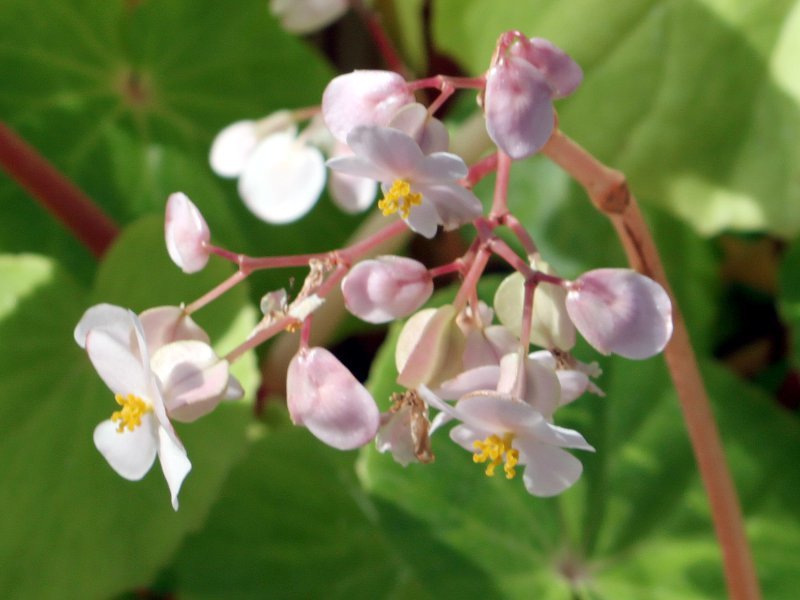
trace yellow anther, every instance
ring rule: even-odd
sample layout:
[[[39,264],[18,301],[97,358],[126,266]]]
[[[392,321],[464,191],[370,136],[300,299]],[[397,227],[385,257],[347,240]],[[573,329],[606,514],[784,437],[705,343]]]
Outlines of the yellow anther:
[[[412,207],[422,204],[422,194],[418,193],[412,193],[409,181],[397,178],[394,182],[388,193],[377,203],[382,212],[385,217],[399,211],[403,219],[408,218]]]
[[[115,398],[116,402],[123,408],[119,411],[115,411],[111,416],[111,420],[115,422],[119,421],[117,428],[117,432],[122,433],[126,428],[130,431],[134,431],[141,423],[142,416],[152,411],[152,407],[148,402],[137,396],[132,394],[124,395],[116,393]]]
[[[505,461],[504,470],[508,479],[512,479],[516,474],[515,467],[519,461],[519,451],[512,448],[512,444],[514,436],[512,433],[507,433],[501,438],[496,434],[491,435],[484,440],[476,440],[473,444],[477,451],[473,455],[473,461],[476,463],[484,463],[490,461],[485,470],[487,476],[494,476],[496,467]]]

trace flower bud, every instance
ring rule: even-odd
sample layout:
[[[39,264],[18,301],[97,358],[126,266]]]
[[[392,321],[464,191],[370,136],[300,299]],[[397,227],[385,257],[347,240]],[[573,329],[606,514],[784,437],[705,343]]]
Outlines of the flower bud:
[[[370,70],[358,70],[351,73],[338,76],[329,83],[324,92],[322,102],[322,114],[328,128],[339,141],[346,143],[348,135],[353,128],[360,125],[375,125],[386,126],[401,107],[414,102],[414,96],[407,88],[405,80],[399,75],[390,71]]]
[[[582,69],[569,55],[549,41],[543,38],[532,38],[513,45],[510,49],[511,54],[521,57],[540,71],[550,85],[554,99],[562,98],[571,94],[581,82],[583,77]]]
[[[630,359],[645,359],[661,351],[670,339],[673,329],[670,298],[661,286],[653,280],[630,269],[607,269],[588,271],[572,283],[566,298],[566,308],[574,324],[586,340],[601,353],[607,354],[614,353]]]
[[[294,357],[289,366],[287,376],[287,404],[293,422],[308,428],[311,433],[325,443],[337,449],[345,450],[360,447],[374,438],[380,423],[379,411],[372,397],[366,389],[334,355],[323,347],[301,349]]]
[[[167,249],[171,260],[186,273],[193,273],[202,270],[208,262],[209,252],[207,245],[210,239],[210,231],[201,213],[186,195],[177,191],[169,196],[166,208],[165,225],[165,236]]]
[[[423,384],[433,386],[453,377],[463,370],[462,358],[464,350],[464,336],[455,321],[455,308],[451,305],[446,305],[436,309],[425,309],[412,316],[406,323],[399,336],[395,355],[396,365],[399,374],[397,382],[407,388],[413,389]]]
[[[352,269],[342,282],[342,290],[348,310],[362,320],[373,323],[382,323],[406,316],[420,307],[431,296],[433,289],[433,282],[428,270],[424,265],[412,259],[396,256],[384,256],[374,260],[366,260],[359,263]]]

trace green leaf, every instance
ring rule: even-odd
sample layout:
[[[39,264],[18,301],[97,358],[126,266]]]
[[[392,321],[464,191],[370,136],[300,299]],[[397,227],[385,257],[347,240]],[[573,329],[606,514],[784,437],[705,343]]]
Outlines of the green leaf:
[[[176,514],[170,506],[168,490],[158,465],[140,482],[127,482],[114,472],[92,445],[92,429],[115,409],[113,398],[73,338],[73,328],[92,301],[111,301],[138,308],[197,296],[232,272],[218,263],[192,278],[183,275],[164,257],[162,226],[156,218],[135,225],[123,234],[102,265],[95,290],[90,295],[59,269],[52,259],[31,255],[2,255],[0,263],[0,393],[4,400],[0,405],[0,498],[4,509],[0,521],[0,596],[33,598],[106,597],[148,583],[187,533],[202,524],[228,470],[242,455],[249,409],[246,402],[231,403],[191,426],[176,425],[194,466],[181,491],[181,508]],[[242,339],[255,323],[245,289],[235,289],[219,300],[219,307],[202,312],[198,319],[219,342],[218,351],[230,349],[234,335]],[[252,393],[257,376],[252,355],[235,365],[235,373]]]
[[[0,116],[122,224],[149,212],[162,213],[168,193],[180,190],[188,193],[206,215],[216,242],[250,254],[275,254],[324,250],[338,246],[360,220],[343,214],[324,198],[310,218],[288,227],[268,226],[251,215],[243,206],[233,181],[223,181],[212,174],[206,157],[214,135],[226,125],[240,119],[262,117],[275,110],[319,104],[324,86],[332,74],[327,65],[300,41],[281,30],[262,0],[246,0],[232,5],[188,0],[150,2],[63,0],[7,0],[0,15],[0,77],[15,83],[0,91]],[[67,234],[52,224],[47,213],[24,206],[31,201],[11,181],[0,181],[0,246],[6,251],[48,251],[88,280],[87,256]]]
[[[172,575],[182,597],[191,598],[354,598],[496,597],[497,592],[472,559],[457,554],[438,541],[427,527],[390,503],[372,498],[362,490],[354,473],[354,453],[342,453],[322,445],[304,429],[283,427],[269,433],[253,447],[248,459],[232,473],[204,531],[188,538],[178,554]]]
[[[800,133],[800,77],[796,68],[800,30],[800,4],[795,0],[740,2],[732,0],[625,0],[609,3],[598,0],[544,0],[523,3],[512,0],[438,0],[434,5],[434,37],[439,46],[475,75],[486,70],[499,34],[514,28],[533,36],[547,37],[569,52],[585,68],[585,81],[573,96],[557,104],[560,124],[564,131],[605,162],[625,172],[636,195],[645,201],[665,207],[707,236],[726,229],[767,230],[786,237],[800,231],[800,151],[794,141]]]

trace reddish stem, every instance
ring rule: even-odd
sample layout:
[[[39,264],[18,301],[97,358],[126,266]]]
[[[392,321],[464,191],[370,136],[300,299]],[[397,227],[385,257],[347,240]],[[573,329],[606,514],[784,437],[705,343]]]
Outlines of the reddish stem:
[[[510,171],[512,160],[506,153],[498,150],[497,155],[497,171],[493,201],[492,207],[489,216],[491,218],[500,218],[504,216],[508,213],[508,207],[507,203],[509,182],[510,178]]]
[[[0,166],[22,187],[32,196],[52,215],[64,225],[95,257],[100,258],[106,251],[118,234],[118,227],[97,205],[35,149],[13,131],[4,123],[0,121]]]
[[[722,551],[726,581],[730,597],[735,600],[757,600],[761,598],[756,572],[745,532],[743,519],[734,484],[729,470],[718,430],[684,320],[669,284],[656,246],[635,199],[631,194],[623,174],[604,165],[584,149],[557,129],[542,152],[578,180],[586,190],[594,205],[610,219],[625,249],[631,266],[660,283],[672,298],[674,332],[664,353],[679,399],[701,477],[708,495],[713,522]]]
[[[498,155],[496,152],[482,159],[477,163],[470,167],[467,177],[463,180],[459,181],[463,186],[470,189],[485,177],[497,170],[498,159]]]
[[[379,52],[389,68],[407,78],[411,77],[411,71],[401,57],[394,44],[383,27],[381,19],[377,13],[366,6],[362,0],[350,0],[351,6],[361,19],[373,40]]]

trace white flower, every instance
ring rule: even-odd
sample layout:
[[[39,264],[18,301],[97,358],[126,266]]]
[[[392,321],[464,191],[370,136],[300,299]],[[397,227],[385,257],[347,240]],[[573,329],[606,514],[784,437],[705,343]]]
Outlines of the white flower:
[[[192,320],[167,307],[150,311],[146,315],[150,325],[146,327],[133,312],[118,306],[102,304],[88,309],[75,330],[75,339],[86,351],[97,372],[114,394],[120,409],[96,427],[93,437],[95,445],[116,473],[129,480],[138,480],[148,473],[157,455],[170,490],[173,508],[178,509],[178,492],[191,467],[186,451],[170,422],[169,416],[184,421],[192,421],[213,409],[221,400],[241,396],[241,387],[229,374],[227,362],[219,359],[205,342],[195,339],[171,341],[157,348],[158,343],[175,339],[167,331],[184,333],[194,338],[201,337]],[[151,332],[151,340],[146,340],[146,329]]]
[[[280,21],[283,28],[292,33],[301,34],[311,33],[320,29],[340,18],[346,11],[349,5],[348,0],[270,0],[270,10]]]
[[[445,229],[454,229],[481,215],[481,205],[475,194],[456,183],[468,174],[467,166],[459,156],[445,152],[435,152],[426,156],[416,141],[405,133],[393,128],[376,126],[359,126],[352,130],[346,141],[356,156],[328,160],[328,167],[351,175],[369,178],[381,182],[384,196],[378,205],[386,216],[398,212],[412,230],[430,239],[435,235],[438,225],[443,225]]]
[[[488,476],[493,476],[496,468],[502,464],[506,477],[510,479],[515,476],[517,464],[525,467],[523,482],[529,493],[538,496],[552,496],[560,493],[575,483],[582,472],[581,462],[563,448],[594,450],[578,432],[556,426],[548,422],[542,414],[529,404],[502,393],[481,393],[465,396],[453,408],[422,385],[418,391],[422,398],[431,405],[461,422],[449,432],[451,439],[468,451],[472,451],[474,462],[488,463],[485,471]]]

